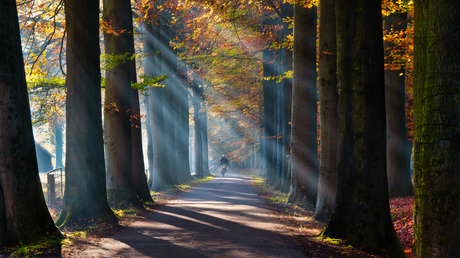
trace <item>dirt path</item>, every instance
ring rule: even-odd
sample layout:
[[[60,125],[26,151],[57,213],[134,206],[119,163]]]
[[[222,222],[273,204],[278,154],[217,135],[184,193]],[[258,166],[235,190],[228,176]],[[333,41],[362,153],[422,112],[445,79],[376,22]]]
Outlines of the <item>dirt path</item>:
[[[264,200],[257,196],[257,191],[250,185],[251,179],[243,175],[227,173],[225,179],[220,176],[211,181],[205,183],[182,195],[179,199],[169,202],[168,205],[152,212],[145,220],[136,222],[126,230],[111,238],[103,239],[97,246],[89,248],[80,254],[80,257],[306,257],[288,237],[285,227],[277,222],[264,206]]]

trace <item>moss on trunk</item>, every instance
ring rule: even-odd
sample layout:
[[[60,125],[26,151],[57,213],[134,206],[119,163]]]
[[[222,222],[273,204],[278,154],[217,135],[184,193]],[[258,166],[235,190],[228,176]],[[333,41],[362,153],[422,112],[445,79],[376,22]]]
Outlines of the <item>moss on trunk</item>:
[[[460,21],[460,2],[453,0],[419,0],[415,2],[414,39],[414,156],[415,188],[414,219],[414,232],[415,242],[413,250],[414,257],[455,257],[460,253],[460,237],[458,233],[460,229],[460,140],[459,127],[460,121],[459,114],[460,58],[460,36],[458,28]]]

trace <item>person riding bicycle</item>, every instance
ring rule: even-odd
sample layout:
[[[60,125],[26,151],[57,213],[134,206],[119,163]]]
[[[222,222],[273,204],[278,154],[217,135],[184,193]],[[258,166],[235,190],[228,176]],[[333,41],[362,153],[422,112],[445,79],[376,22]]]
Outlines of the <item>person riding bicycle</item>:
[[[222,175],[224,175],[226,171],[226,167],[227,167],[229,162],[227,158],[226,159],[225,155],[222,155],[222,157],[220,161],[220,162],[222,169]],[[226,166],[223,166],[224,165]]]
[[[228,166],[229,161],[224,154],[223,156],[222,154],[222,157],[220,161],[221,166],[223,164],[224,164]]]

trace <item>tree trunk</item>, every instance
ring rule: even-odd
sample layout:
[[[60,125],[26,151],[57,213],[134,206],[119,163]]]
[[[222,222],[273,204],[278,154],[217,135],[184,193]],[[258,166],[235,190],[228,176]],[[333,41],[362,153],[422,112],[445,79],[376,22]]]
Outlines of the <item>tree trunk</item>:
[[[386,249],[392,257],[406,257],[395,232],[390,216],[386,170],[386,150],[384,80],[381,2],[376,0],[337,0],[337,20],[338,86],[339,139],[338,148],[338,185],[336,199],[336,204],[330,222],[322,234],[332,238],[349,239],[352,244],[364,245],[377,250]]]
[[[109,206],[107,200],[102,123],[101,104],[101,86],[100,63],[99,34],[99,2],[87,0],[67,0],[65,4],[67,35],[67,76],[66,83],[67,87],[66,108],[66,138],[65,191],[62,211],[56,223],[62,226],[73,222],[77,223],[84,219],[112,219],[116,218]],[[85,24],[85,30],[81,29],[82,24]]]
[[[138,197],[140,201],[145,202],[153,202],[149,189],[147,181],[147,177],[145,173],[144,159],[142,145],[142,134],[141,123],[140,110],[138,90],[134,89],[131,89],[132,117],[132,148],[133,148],[132,152],[133,158],[132,157],[133,165],[133,181],[136,192]],[[135,69],[134,62],[133,64],[133,69]],[[135,75],[135,71],[133,74]],[[137,80],[133,80],[134,82]]]
[[[153,190],[158,191],[166,189],[166,185],[173,185],[169,171],[168,157],[165,151],[167,142],[166,142],[164,122],[163,101],[164,88],[158,87],[153,87],[150,89],[149,104],[149,113],[151,116],[150,123],[150,127],[153,146],[153,152],[154,158],[152,170],[153,172]],[[152,20],[144,30],[146,39],[144,42],[146,48],[146,52],[151,54],[159,50],[159,46],[161,46],[160,37],[160,28],[158,21]],[[149,55],[146,59],[146,74],[150,76],[158,76],[162,74],[162,66],[159,55]]]
[[[299,194],[298,196],[314,207],[316,199],[318,180],[317,129],[317,109],[316,84],[316,8],[305,8],[297,4],[294,8],[295,25],[294,30],[294,66],[292,119],[291,168],[292,172],[295,177],[296,187],[291,189],[291,191],[297,190]],[[296,194],[290,193],[291,196]]]
[[[460,182],[460,155],[459,114],[460,58],[460,37],[459,33],[460,15],[460,2],[452,0],[416,0],[415,4],[414,65],[414,135],[415,185],[414,224],[414,234],[415,242],[413,251],[414,257],[457,257],[460,253],[460,194],[459,190]]]
[[[147,134],[147,157],[149,166],[148,167],[148,185],[149,189],[152,189],[153,185],[154,172],[154,163],[153,165],[154,158],[152,138],[151,121],[152,118],[149,107],[149,96],[144,96],[144,104],[146,116],[146,123],[145,123]]]
[[[61,118],[57,118],[55,122],[55,132],[56,152],[56,157],[55,166],[56,168],[63,167],[62,159],[63,155],[63,122]]]
[[[273,130],[274,121],[273,116],[274,118],[275,87],[276,85],[273,80],[263,80],[263,94],[264,98],[263,103],[264,110],[263,111],[264,143],[265,150],[264,152],[265,156],[267,175],[266,175],[268,183],[274,178],[275,169],[273,165],[274,157],[274,152],[273,150],[276,140],[274,137],[274,128]],[[268,49],[263,49],[263,74],[264,78],[274,76],[274,52]]]
[[[319,86],[320,118],[321,124],[320,128],[321,140],[320,170],[318,188],[318,193],[314,218],[317,220],[326,222],[330,219],[335,203],[335,198],[337,190],[337,158],[338,124],[337,101],[338,97],[337,88],[337,54],[336,31],[335,4],[337,0],[322,0],[320,3],[320,25],[319,44],[320,48],[319,59]]]
[[[195,83],[194,82],[193,89],[193,104],[194,112],[195,134],[195,176],[201,178],[203,177],[203,169],[202,171],[203,166],[202,147],[202,141],[200,114],[200,103],[201,101],[199,97],[199,85]]]
[[[282,112],[282,135],[283,155],[282,174],[280,190],[281,192],[288,193],[290,189],[291,174],[289,170],[290,151],[291,137],[291,117],[292,95],[292,79],[287,78],[282,81],[284,96]],[[282,74],[289,71],[292,71],[292,51],[287,48],[283,48],[282,51]],[[283,16],[286,18],[292,18],[294,14],[293,5],[288,3],[283,3]],[[292,28],[289,28],[289,23],[283,21],[283,36],[286,37],[292,33]]]
[[[132,136],[133,160],[133,181],[139,200],[143,202],[153,202],[150,192],[146,173],[145,172],[145,167],[142,142],[142,126],[141,119],[139,94],[138,90],[131,89],[131,97],[132,111],[131,116],[132,126],[131,124]],[[136,63],[134,59],[131,63],[131,67],[132,71],[131,76],[132,76],[131,81],[136,83],[137,81]]]
[[[24,68],[16,4],[13,0],[3,1],[0,11],[0,121],[0,247],[16,243],[26,244],[39,241],[50,236],[63,237],[55,226],[47,208],[44,198],[39,178],[36,153],[32,130],[30,111]]]
[[[285,93],[283,89],[283,84],[274,81],[275,93],[275,98],[273,122],[274,132],[275,137],[274,142],[273,154],[274,158],[273,165],[274,169],[273,176],[269,183],[275,190],[279,190],[281,186],[282,169],[284,161],[283,153],[282,136],[282,122],[283,112],[282,112],[284,100]],[[284,52],[280,49],[275,51],[275,57],[274,70],[275,76],[280,76],[282,72],[283,68],[282,63],[282,59]],[[282,33],[280,31],[279,36],[282,37]],[[279,24],[281,25],[281,21]]]
[[[180,183],[184,183],[193,179],[191,176],[189,154],[189,139],[190,135],[189,128],[189,112],[188,97],[187,90],[183,87],[179,87],[178,90],[179,90],[178,95],[176,106],[178,107],[178,120],[177,131],[178,129],[177,138],[177,153],[179,165],[178,166],[178,173],[181,174],[180,179]]]
[[[143,207],[137,196],[133,181],[132,137],[130,116],[131,106],[131,80],[133,71],[131,61],[126,61],[110,69],[106,70],[106,82],[104,116],[104,133],[105,153],[107,168],[107,184],[108,200],[111,205],[117,205],[124,204]],[[106,54],[113,55],[122,55],[126,53],[134,54],[133,27],[130,0],[103,0],[103,20],[111,24],[115,28],[127,31],[120,33],[117,37],[114,33],[104,32],[104,42]]]
[[[160,54],[162,65],[162,73],[167,73],[169,77],[164,83],[163,104],[164,129],[165,134],[163,136],[165,139],[166,143],[163,150],[168,157],[169,175],[174,185],[179,184],[177,177],[177,165],[178,161],[176,159],[175,128],[174,121],[176,116],[174,103],[175,101],[177,88],[179,87],[177,79],[177,57],[174,49],[169,46],[170,41],[175,38],[175,30],[171,27],[170,22],[172,18],[168,11],[164,11],[159,14],[160,16],[160,41],[159,39],[161,53]]]
[[[154,169],[154,160],[153,145],[152,128],[151,123],[153,118],[152,116],[149,102],[151,91],[149,91],[148,95],[144,96],[144,104],[146,116],[146,120],[147,142],[147,149],[148,167],[149,179],[148,183],[149,189],[153,189]],[[152,37],[152,32],[151,27],[149,31],[149,26],[148,21],[143,23],[143,34],[144,32],[143,41],[143,49],[144,53],[152,53],[153,51],[152,41],[153,41]],[[144,68],[145,70],[144,72],[147,76],[149,73],[148,66],[149,66],[148,62],[153,63],[154,56],[150,55],[144,58]],[[150,64],[150,68],[152,68],[152,64]]]
[[[201,125],[203,148],[202,146],[203,156],[203,175],[206,176],[211,176],[211,174],[209,168],[209,164],[208,143],[208,136],[207,131],[208,133],[207,113],[207,107],[206,103],[203,102],[203,113],[202,111],[200,115],[201,121]]]
[[[389,188],[389,197],[413,195],[414,191],[411,179],[410,168],[410,161],[411,149],[409,149],[409,141],[407,137],[405,113],[405,83],[404,68],[396,70],[391,70],[387,69],[385,72],[385,87],[386,109],[387,137],[387,169]],[[406,29],[407,25],[407,13],[395,13],[385,17],[385,30],[390,31],[391,27],[395,31],[401,31]],[[385,49],[394,48],[394,44],[390,42],[385,42]],[[389,57],[386,61],[392,62],[393,58]]]

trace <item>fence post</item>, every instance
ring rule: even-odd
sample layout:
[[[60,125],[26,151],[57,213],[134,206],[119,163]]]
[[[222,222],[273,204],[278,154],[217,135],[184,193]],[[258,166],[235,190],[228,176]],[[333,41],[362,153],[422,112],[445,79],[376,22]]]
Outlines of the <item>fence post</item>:
[[[55,179],[53,174],[49,174],[47,175],[48,187],[48,201],[50,205],[55,205]]]

